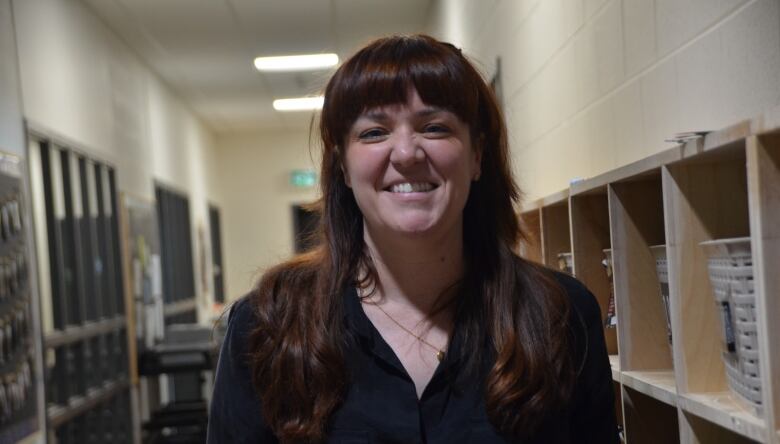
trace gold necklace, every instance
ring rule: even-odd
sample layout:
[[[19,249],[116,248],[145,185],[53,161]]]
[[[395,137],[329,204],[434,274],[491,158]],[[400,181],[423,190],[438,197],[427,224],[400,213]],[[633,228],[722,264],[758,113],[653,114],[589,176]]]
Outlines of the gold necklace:
[[[436,351],[436,356],[439,362],[443,361],[445,355],[445,351],[435,346],[404,326],[394,318],[380,306],[376,302],[364,301],[365,303],[373,305],[379,309],[383,313],[393,322],[406,332],[416,338],[420,342],[430,347]]]

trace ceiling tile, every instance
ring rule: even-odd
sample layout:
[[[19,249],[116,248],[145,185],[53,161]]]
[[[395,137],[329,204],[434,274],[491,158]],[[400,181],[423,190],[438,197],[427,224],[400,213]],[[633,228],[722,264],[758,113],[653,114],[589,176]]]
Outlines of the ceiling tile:
[[[267,55],[336,52],[343,58],[373,37],[394,33],[411,33],[424,29],[431,0],[82,0],[115,32],[215,131],[299,128],[303,125],[308,128],[310,117],[275,112],[271,107],[272,99],[317,94],[322,90],[333,71],[289,73],[258,73],[252,66],[253,57]]]

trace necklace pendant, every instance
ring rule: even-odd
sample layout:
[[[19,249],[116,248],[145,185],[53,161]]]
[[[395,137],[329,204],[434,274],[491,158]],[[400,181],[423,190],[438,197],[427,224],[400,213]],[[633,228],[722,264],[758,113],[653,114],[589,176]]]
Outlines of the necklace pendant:
[[[439,362],[443,361],[443,360],[445,356],[445,352],[440,350],[440,351],[437,352],[436,356]]]

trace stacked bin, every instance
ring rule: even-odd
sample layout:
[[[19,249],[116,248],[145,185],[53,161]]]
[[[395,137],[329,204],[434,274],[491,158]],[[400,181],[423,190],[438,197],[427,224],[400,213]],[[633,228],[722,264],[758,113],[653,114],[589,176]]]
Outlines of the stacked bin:
[[[723,358],[726,369],[727,380],[732,391],[754,408],[759,416],[762,412],[762,401],[756,319],[756,298],[753,282],[753,267],[750,242],[749,237],[708,241],[700,243],[708,255],[708,270],[713,292],[721,317],[723,340]]]

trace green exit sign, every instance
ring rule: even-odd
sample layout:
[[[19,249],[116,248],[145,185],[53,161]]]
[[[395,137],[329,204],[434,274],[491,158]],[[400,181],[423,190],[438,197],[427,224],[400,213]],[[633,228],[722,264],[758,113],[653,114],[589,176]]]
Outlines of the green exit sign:
[[[316,185],[317,181],[317,173],[312,170],[293,170],[290,175],[290,182],[292,186],[302,188],[310,188]]]

